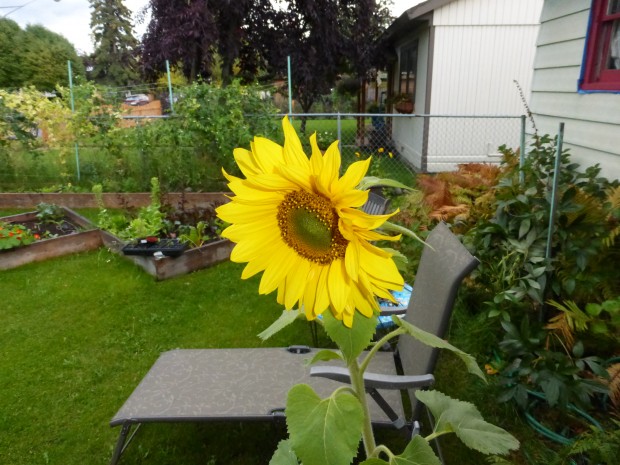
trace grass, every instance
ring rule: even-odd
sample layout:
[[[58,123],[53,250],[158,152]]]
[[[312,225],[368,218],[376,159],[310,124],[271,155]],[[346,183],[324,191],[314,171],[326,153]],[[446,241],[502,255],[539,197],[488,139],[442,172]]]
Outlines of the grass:
[[[238,279],[243,265],[224,263],[199,272],[159,283],[128,261],[103,249],[33,264],[2,272],[2,309],[0,315],[3,349],[0,368],[0,464],[103,464],[109,461],[119,430],[110,428],[108,422],[161,353],[172,348],[286,346],[294,343],[311,345],[311,335],[306,323],[298,322],[264,343],[256,335],[271,323],[281,311],[273,296],[259,296],[257,278],[244,281]],[[287,433],[283,424],[225,424],[174,424],[146,425],[123,457],[121,464],[165,464],[169,463],[250,465],[267,463],[277,443]],[[556,454],[526,427],[512,407],[488,401],[495,392],[464,372],[461,362],[449,354],[442,354],[436,373],[437,388],[454,397],[476,403],[486,418],[516,434],[523,443],[522,450],[510,457],[517,464],[543,464]],[[462,308],[457,308],[449,339],[458,346],[480,355],[491,344],[483,323],[470,315]],[[447,465],[477,465],[486,461],[481,455],[467,449],[453,436],[441,440]],[[380,439],[398,445],[399,439],[392,433],[382,433]],[[325,336],[321,335],[320,345],[328,344]],[[0,216],[19,212],[1,211]],[[94,211],[79,211],[88,216]]]
[[[239,265],[229,263],[173,280],[158,282],[121,257],[101,249],[94,252],[28,265],[2,273],[3,302],[0,323],[2,330],[3,352],[0,370],[0,463],[17,465],[43,463],[82,464],[103,464],[109,461],[118,430],[109,428],[108,422],[162,351],[174,348],[281,346],[292,343],[312,344],[308,326],[300,322],[263,344],[256,335],[275,319],[281,310],[272,297],[257,296],[255,280],[241,282]],[[148,463],[203,463],[210,453],[216,455],[216,463],[241,464],[265,463],[273,450],[271,442],[284,434],[277,427],[161,425],[147,427],[123,459],[124,464],[139,463],[148,456]],[[231,447],[226,437],[240,434],[251,430],[252,443],[246,448]],[[216,429],[216,445],[209,439]]]

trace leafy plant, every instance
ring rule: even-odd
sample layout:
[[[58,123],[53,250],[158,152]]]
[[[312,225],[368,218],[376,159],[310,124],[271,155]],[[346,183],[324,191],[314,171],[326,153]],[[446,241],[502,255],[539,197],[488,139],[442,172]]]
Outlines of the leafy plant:
[[[0,250],[7,250],[29,244],[35,241],[35,237],[25,226],[18,224],[13,224],[2,222],[0,222]]]
[[[532,324],[526,315],[518,328],[512,322],[502,321],[502,326],[506,332],[505,336],[500,345],[505,360],[499,374],[499,383],[503,388],[503,393],[499,396],[500,401],[514,400],[522,408],[527,408],[530,402],[528,390],[544,393],[549,406],[564,409],[571,403],[587,408],[591,405],[593,395],[597,393],[608,393],[607,388],[601,379],[607,377],[607,373],[603,367],[601,358],[593,356],[584,356],[583,344],[578,342],[570,348],[566,347],[560,351],[554,349],[548,333],[538,325]]]
[[[595,166],[580,172],[577,164],[571,162],[567,150],[561,154],[558,189],[555,195],[557,206],[550,251],[548,247],[550,213],[553,201],[552,188],[556,143],[548,136],[542,136],[534,142],[522,168],[515,163],[516,154],[503,146],[507,167],[494,190],[495,215],[487,221],[482,221],[468,232],[468,239],[483,264],[476,272],[477,280],[487,285],[489,298],[485,303],[491,316],[508,320],[527,312],[540,314],[543,318],[547,310],[544,301],[560,296],[571,296],[575,298],[597,300],[597,290],[606,283],[612,283],[619,272],[611,266],[607,255],[615,250],[605,243],[612,226],[609,219],[610,208],[607,198],[612,183],[598,176],[600,169]]]
[[[65,212],[62,207],[54,204],[41,203],[36,206],[37,213],[36,217],[38,221],[45,224],[52,223],[57,223],[62,222],[65,216]]]
[[[573,443],[563,448],[560,452],[558,459],[554,461],[551,465],[565,465],[584,464],[611,465],[616,464],[620,455],[620,422],[612,418],[611,422],[615,426],[606,430],[594,429],[583,434]]]

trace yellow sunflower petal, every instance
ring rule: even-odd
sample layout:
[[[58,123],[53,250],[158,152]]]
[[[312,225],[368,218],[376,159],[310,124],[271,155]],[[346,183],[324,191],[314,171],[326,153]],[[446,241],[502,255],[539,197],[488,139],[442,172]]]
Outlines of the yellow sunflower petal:
[[[283,160],[283,147],[280,145],[268,139],[260,137],[256,137],[252,144],[252,148],[256,165],[260,168],[263,173],[273,173],[276,167],[282,164]]]
[[[349,280],[346,271],[344,263],[342,260],[336,260],[330,264],[328,276],[328,290],[329,296],[332,306],[337,313],[342,313],[349,297],[350,291]]]
[[[288,165],[302,165],[308,162],[308,158],[304,152],[302,145],[293,126],[290,122],[287,116],[285,116],[282,121],[283,125],[285,139],[283,152],[284,158],[284,163]]]
[[[353,189],[357,186],[367,173],[370,164],[371,158],[368,159],[352,163],[348,168],[343,176],[339,180],[337,184],[338,191],[345,192]],[[337,195],[337,192],[333,193]]]
[[[319,188],[324,195],[331,196],[332,185],[338,178],[341,161],[340,153],[338,147],[338,143],[334,141],[326,151],[323,157],[323,167],[318,177]]]

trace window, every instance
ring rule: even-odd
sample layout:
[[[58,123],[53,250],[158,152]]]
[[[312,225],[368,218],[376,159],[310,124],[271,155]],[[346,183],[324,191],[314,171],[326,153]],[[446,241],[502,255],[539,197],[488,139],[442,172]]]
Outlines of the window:
[[[620,0],[594,0],[592,6],[591,20],[586,47],[585,64],[581,85],[581,89],[595,91],[620,91]]]
[[[417,57],[418,41],[416,40],[413,44],[402,48],[401,52],[400,69],[399,92],[401,94],[409,94],[414,102],[415,100],[415,80],[417,68]]]

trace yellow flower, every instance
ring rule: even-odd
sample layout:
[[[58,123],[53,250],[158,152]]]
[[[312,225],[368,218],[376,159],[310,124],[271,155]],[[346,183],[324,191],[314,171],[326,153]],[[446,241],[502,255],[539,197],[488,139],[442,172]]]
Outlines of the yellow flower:
[[[393,300],[390,290],[401,290],[404,282],[389,253],[373,245],[368,241],[400,239],[375,232],[391,215],[368,215],[359,209],[367,200],[368,192],[355,189],[368,170],[370,159],[353,163],[343,176],[339,177],[341,158],[336,141],[322,155],[314,135],[310,137],[312,156],[308,158],[293,127],[286,116],[282,121],[285,137],[284,146],[257,136],[251,144],[251,151],[239,148],[234,150],[234,157],[245,179],[224,173],[234,194],[230,202],[217,208],[218,217],[231,224],[221,235],[236,243],[231,255],[232,262],[248,262],[242,273],[243,280],[263,271],[258,293],[267,294],[277,290],[277,301],[289,309],[302,305],[308,319],[313,319],[329,308],[333,315],[350,328],[356,310],[368,318],[379,309],[375,296]]]
[[[359,158],[360,156],[361,158],[361,156],[360,152],[355,152],[355,156]]]
[[[383,147],[379,147],[381,148],[378,148],[378,153],[382,153],[384,152],[384,148]]]
[[[389,158],[393,158],[393,153],[392,152],[388,152],[388,154]]]

